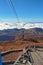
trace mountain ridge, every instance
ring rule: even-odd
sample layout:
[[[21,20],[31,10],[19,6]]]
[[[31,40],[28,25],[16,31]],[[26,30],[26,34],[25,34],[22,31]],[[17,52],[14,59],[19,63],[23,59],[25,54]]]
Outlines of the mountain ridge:
[[[28,29],[20,28],[22,29],[13,28],[15,29],[10,29],[0,30],[0,42],[1,40],[4,41],[9,40],[22,39],[24,35],[24,39],[36,36],[42,36],[43,38],[43,29],[41,28],[34,28]]]

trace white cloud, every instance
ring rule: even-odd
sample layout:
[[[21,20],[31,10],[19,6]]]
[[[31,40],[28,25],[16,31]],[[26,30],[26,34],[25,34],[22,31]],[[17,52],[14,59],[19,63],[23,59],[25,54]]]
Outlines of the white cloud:
[[[26,29],[33,28],[37,28],[35,27],[39,28],[43,28],[43,23],[36,23],[32,24],[28,23],[30,24],[25,24],[24,28]]]
[[[39,28],[43,28],[43,23],[33,23],[35,24],[30,23],[26,24],[22,23],[17,23],[14,25],[15,24],[5,23],[0,23],[0,30],[7,29],[18,28],[18,29],[23,28],[27,29],[32,28],[37,28],[35,27]]]
[[[39,28],[43,28],[43,19],[35,19],[35,18],[23,19],[21,18],[19,22],[18,23],[16,19],[4,19],[0,20],[0,30],[7,29],[18,28],[18,29],[23,28],[27,29],[32,28],[38,27]],[[36,22],[34,22],[35,20]],[[37,22],[38,20],[39,22]],[[42,22],[40,22],[40,21],[41,21]],[[27,23],[26,24],[26,22],[27,22]]]

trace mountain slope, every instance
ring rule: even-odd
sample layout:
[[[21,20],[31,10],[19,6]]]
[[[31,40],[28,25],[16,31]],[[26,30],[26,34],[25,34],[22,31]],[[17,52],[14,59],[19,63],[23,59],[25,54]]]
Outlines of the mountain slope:
[[[35,28],[27,29],[19,29],[15,28],[13,29],[1,30],[0,31],[0,41],[10,40],[19,39],[23,39],[23,35],[25,40],[27,37],[27,39],[35,36],[42,36],[43,38],[43,29],[39,28]]]

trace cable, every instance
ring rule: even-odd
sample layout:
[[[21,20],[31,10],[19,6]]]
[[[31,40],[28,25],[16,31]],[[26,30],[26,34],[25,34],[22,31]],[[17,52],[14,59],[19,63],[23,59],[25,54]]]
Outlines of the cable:
[[[16,16],[18,23],[19,21],[19,19],[15,8],[13,4],[12,0],[8,0],[9,3],[11,8],[12,8]]]

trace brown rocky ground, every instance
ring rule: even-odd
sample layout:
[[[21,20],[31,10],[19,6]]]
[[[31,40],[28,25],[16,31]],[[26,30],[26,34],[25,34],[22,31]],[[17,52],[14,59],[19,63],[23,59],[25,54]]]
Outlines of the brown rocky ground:
[[[29,46],[34,46],[34,45],[43,47],[43,41],[42,37],[36,37],[27,39],[22,40],[24,39],[19,39],[17,38],[16,40],[8,41],[0,42],[0,51],[3,52],[4,50],[4,52],[9,50],[18,49],[23,49]],[[22,54],[22,52],[18,52],[17,54],[17,52],[13,52],[13,53],[8,54],[4,56],[2,56],[2,60],[3,62],[8,61],[13,61],[17,59],[20,54]]]

